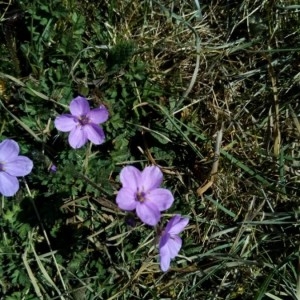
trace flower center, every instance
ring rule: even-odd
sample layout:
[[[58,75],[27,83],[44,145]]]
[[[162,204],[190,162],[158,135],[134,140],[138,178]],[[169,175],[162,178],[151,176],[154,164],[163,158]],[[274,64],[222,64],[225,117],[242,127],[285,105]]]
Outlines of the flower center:
[[[136,194],[136,201],[143,203],[146,199],[146,194],[143,192],[139,192],[139,190]]]
[[[79,117],[79,122],[81,126],[83,126],[89,123],[90,122],[89,118],[85,115]]]
[[[0,162],[0,172],[3,171],[4,171],[4,164]]]

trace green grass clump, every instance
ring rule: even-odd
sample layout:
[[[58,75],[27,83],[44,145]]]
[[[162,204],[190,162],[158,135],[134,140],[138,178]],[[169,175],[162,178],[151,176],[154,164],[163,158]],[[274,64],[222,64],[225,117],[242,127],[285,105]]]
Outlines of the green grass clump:
[[[300,145],[299,94],[300,6],[298,1],[219,1],[138,1],[16,0],[0,2],[0,141],[9,137],[19,143],[22,153],[34,161],[34,171],[22,181],[20,191],[12,198],[2,198],[0,224],[1,228],[0,251],[0,295],[5,299],[300,299],[299,238],[299,187]],[[120,211],[114,201],[120,188],[119,173],[125,165],[134,165],[140,169],[151,164],[159,165],[164,174],[164,185],[175,195],[175,204],[165,214],[165,220],[176,213],[190,217],[189,225],[182,235],[183,248],[167,273],[160,272],[158,263],[157,238],[154,231],[144,225],[132,214]],[[93,108],[103,104],[110,111],[110,119],[103,125],[106,136],[106,142],[99,146],[89,145],[77,150],[69,148],[66,135],[56,130],[53,122],[56,116],[67,112],[70,100],[78,95],[87,96]],[[52,163],[57,166],[57,173],[49,172]]]

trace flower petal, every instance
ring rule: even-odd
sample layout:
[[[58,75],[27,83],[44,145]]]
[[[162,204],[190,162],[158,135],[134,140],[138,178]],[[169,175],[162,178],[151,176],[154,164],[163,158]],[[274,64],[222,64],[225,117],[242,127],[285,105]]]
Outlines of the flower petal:
[[[94,144],[97,145],[99,145],[103,143],[105,139],[105,135],[103,129],[97,125],[93,124],[88,124],[83,126],[83,130],[88,139]]]
[[[137,201],[135,201],[135,195],[132,191],[132,190],[125,188],[121,188],[117,195],[116,201],[118,205],[119,208],[124,210],[131,211],[135,209],[137,204]]]
[[[187,225],[190,219],[181,217],[181,215],[175,215],[175,216],[171,218],[167,225],[165,229],[165,231],[172,235],[178,234],[183,231],[183,230]]]
[[[153,203],[146,201],[142,203],[138,202],[137,203],[136,208],[136,212],[139,218],[146,224],[151,226],[155,226],[159,222],[161,215],[157,207]]]
[[[2,163],[9,162],[13,160],[18,156],[19,152],[19,147],[18,143],[13,140],[9,139],[6,139],[0,143],[0,163]]]
[[[82,126],[77,126],[79,127],[76,127],[70,132],[68,140],[72,148],[76,149],[82,147],[87,141],[88,140],[86,134],[83,129]]]
[[[166,271],[169,269],[171,257],[170,256],[169,249],[167,244],[170,238],[170,235],[168,234],[163,234],[160,239],[159,244],[159,248],[160,264],[162,271]]]
[[[171,236],[166,245],[167,246],[169,250],[170,258],[173,259],[177,256],[182,246],[182,241],[180,237],[178,236]]]
[[[163,249],[163,250],[168,252],[168,248],[166,247],[164,247],[168,241],[170,237],[170,235],[165,231],[163,231],[160,238],[159,243],[159,250]]]
[[[169,269],[170,265],[170,262],[171,260],[169,255],[162,255],[161,253],[160,258],[160,266],[162,271],[165,272]]]
[[[147,166],[142,172],[141,177],[141,181],[140,185],[143,187],[145,192],[149,191],[152,189],[158,188],[161,184],[163,179],[163,175],[160,169],[156,166]]]
[[[3,167],[5,172],[12,176],[23,176],[28,175],[31,171],[33,167],[33,162],[28,158],[24,156],[18,156],[15,160],[8,163],[5,163]]]
[[[99,124],[103,123],[108,120],[109,114],[109,113],[107,109],[103,106],[100,106],[102,107],[96,109],[92,109],[91,111],[87,113],[87,117],[88,117],[91,123]]]
[[[164,233],[161,238],[159,244],[159,251],[160,255],[167,256],[167,255],[171,258],[169,259],[174,259],[178,254],[182,246],[182,241],[180,237],[175,235],[176,236],[172,236],[167,233]]]
[[[70,110],[71,114],[78,117],[83,116],[84,116],[90,111],[90,107],[88,102],[86,98],[79,96],[78,96],[71,101],[70,106]]]
[[[141,173],[138,169],[133,166],[127,166],[123,168],[120,173],[120,180],[123,186],[124,187],[128,188],[135,192],[137,192],[139,187],[139,184],[141,180]]]
[[[8,174],[4,172],[0,172],[0,193],[5,196],[10,197],[8,196],[12,196],[18,191],[19,187],[19,182],[17,178]]]
[[[78,119],[75,117],[69,114],[64,114],[57,117],[54,122],[56,128],[60,131],[64,132],[68,132],[72,130],[76,127],[78,123]]]
[[[174,198],[172,194],[169,190],[162,188],[158,188],[152,190],[146,194],[146,198],[147,200],[152,202],[159,210],[159,211],[163,211],[168,209],[169,208],[170,208],[174,201]]]
[[[51,165],[49,169],[50,172],[55,173],[57,170],[57,166],[52,163],[51,164]]]

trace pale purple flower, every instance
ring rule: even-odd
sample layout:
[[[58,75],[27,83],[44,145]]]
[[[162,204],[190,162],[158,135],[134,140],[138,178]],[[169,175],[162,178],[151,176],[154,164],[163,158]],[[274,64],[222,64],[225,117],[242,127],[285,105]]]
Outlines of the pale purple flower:
[[[102,105],[98,108],[91,110],[88,102],[86,98],[79,96],[71,101],[70,106],[70,110],[71,114],[65,114],[58,116],[55,120],[55,127],[59,130],[63,132],[70,132],[68,140],[72,148],[79,148],[83,146],[89,139],[93,144],[98,145],[104,143],[105,135],[103,129],[99,125],[107,120],[109,115],[108,110]]]
[[[179,215],[175,215],[168,223],[160,238],[159,245],[160,266],[162,271],[166,272],[169,268],[171,259],[174,259],[178,254],[180,250],[182,245],[182,241],[178,234],[183,231],[183,230],[187,225],[190,220]]]
[[[160,169],[155,166],[146,167],[142,172],[132,166],[128,166],[123,168],[120,174],[120,180],[122,184],[122,187],[118,193],[116,201],[120,209],[130,211],[135,210],[139,218],[145,223],[154,227],[159,221],[161,216],[160,212],[169,209],[174,200],[172,193],[168,190],[160,187],[163,179],[163,175]]]
[[[50,172],[55,173],[57,170],[57,166],[52,163],[51,164],[51,165],[49,169]]]
[[[0,193],[5,196],[12,196],[18,191],[19,187],[19,182],[16,176],[23,176],[28,175],[31,171],[33,167],[33,162],[28,158],[24,156],[19,156],[19,145],[15,141],[10,139],[6,139],[0,143]]]

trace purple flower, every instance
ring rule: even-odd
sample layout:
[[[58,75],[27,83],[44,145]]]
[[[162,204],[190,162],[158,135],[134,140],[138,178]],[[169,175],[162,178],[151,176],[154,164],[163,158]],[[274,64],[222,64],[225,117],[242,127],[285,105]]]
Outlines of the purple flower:
[[[70,102],[70,110],[71,114],[65,114],[58,116],[55,120],[55,127],[59,130],[63,132],[70,132],[68,140],[71,147],[75,149],[82,147],[89,139],[93,144],[98,145],[104,142],[105,136],[103,129],[98,125],[104,122],[108,119],[109,114],[107,109],[102,105],[98,108],[90,110],[89,104],[86,98],[78,96]]]
[[[146,167],[142,172],[132,166],[128,166],[123,168],[120,174],[120,180],[122,184],[122,187],[118,193],[116,201],[120,209],[131,211],[135,209],[138,216],[143,222],[154,227],[159,221],[161,216],[160,212],[170,208],[174,200],[173,196],[169,190],[160,187],[163,179],[163,175],[160,169],[155,166]]]
[[[160,264],[162,271],[166,272],[169,268],[171,259],[174,259],[178,254],[180,250],[182,245],[182,241],[178,234],[183,231],[183,229],[188,225],[189,219],[181,217],[180,215],[175,215],[168,223],[160,238],[159,245]]]
[[[33,162],[28,158],[24,156],[19,156],[19,145],[15,141],[10,139],[6,139],[0,143],[0,193],[5,196],[12,196],[18,191],[19,187],[19,182],[16,176],[23,176],[28,175],[31,171],[33,167]]]
[[[55,173],[57,170],[57,166],[52,163],[51,164],[49,170],[50,172]]]

